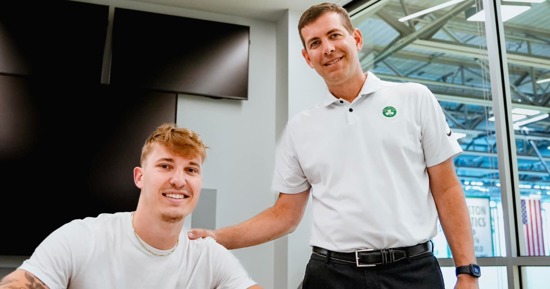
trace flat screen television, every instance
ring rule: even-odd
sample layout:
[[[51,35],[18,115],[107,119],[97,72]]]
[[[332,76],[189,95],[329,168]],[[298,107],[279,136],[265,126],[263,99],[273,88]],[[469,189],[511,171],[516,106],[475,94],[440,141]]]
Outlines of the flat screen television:
[[[177,94],[172,92],[162,92],[139,88],[109,85],[63,85],[36,83],[26,77],[0,75],[0,149],[1,193],[0,226],[2,233],[0,240],[0,255],[30,256],[37,245],[50,233],[63,224],[73,219],[97,215],[103,212],[130,211],[136,208],[139,191],[133,181],[133,168],[139,164],[141,148],[145,139],[154,128],[165,122],[176,122]]]
[[[248,99],[249,35],[251,27],[240,25],[126,9],[117,7],[114,12],[110,77],[110,84],[135,85],[151,89],[212,97],[244,100]]]
[[[72,1],[50,0],[46,1],[32,0],[0,1],[0,73],[29,76],[49,82],[62,83],[68,82],[93,83],[101,83],[104,53],[109,21],[109,7],[104,5]]]

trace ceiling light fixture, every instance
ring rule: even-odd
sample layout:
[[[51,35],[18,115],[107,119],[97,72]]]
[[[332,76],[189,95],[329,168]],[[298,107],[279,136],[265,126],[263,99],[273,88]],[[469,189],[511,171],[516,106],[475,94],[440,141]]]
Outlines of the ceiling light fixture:
[[[504,1],[511,4],[500,4],[501,10],[502,21],[504,22],[511,19],[516,16],[530,9],[532,5],[526,2],[510,1]],[[474,6],[469,8],[465,11],[467,21],[485,21],[485,12],[481,6],[481,10],[478,6]]]
[[[545,119],[549,117],[549,114],[547,113],[543,113],[530,117],[526,118],[522,120],[514,122],[513,125],[514,129],[518,129],[522,126],[538,121]]]
[[[541,115],[541,111],[532,109],[520,108],[513,108],[512,111],[512,121],[515,123],[521,120],[527,119],[528,117],[532,117],[537,115]],[[495,119],[494,115],[493,115],[488,118],[488,121],[495,121]]]
[[[550,77],[548,78],[540,79],[536,81],[537,84],[541,84],[543,83],[550,82]]]
[[[527,116],[525,115],[520,114],[512,113],[512,121],[514,122],[522,120],[527,118]],[[488,121],[495,121],[495,117],[494,115],[490,117],[489,116]]]
[[[513,108],[512,111],[513,114],[518,114],[527,116],[531,116],[536,115],[541,113],[539,110],[522,108]]]
[[[420,11],[398,19],[400,22],[404,22],[409,20],[441,9],[464,1],[465,0],[453,0],[425,9]]]
[[[541,3],[547,0],[501,0],[504,2],[512,2],[529,3]]]
[[[458,132],[454,133],[453,134],[454,138],[458,140],[459,139],[466,137],[467,135],[466,133]]]

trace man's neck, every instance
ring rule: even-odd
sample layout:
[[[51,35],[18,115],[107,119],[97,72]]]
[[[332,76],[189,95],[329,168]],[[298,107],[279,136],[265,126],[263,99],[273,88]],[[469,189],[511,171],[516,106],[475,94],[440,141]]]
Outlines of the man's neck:
[[[357,97],[361,90],[367,78],[367,73],[361,73],[355,77],[340,84],[332,85],[328,86],[329,91],[337,98],[347,100],[350,104]]]

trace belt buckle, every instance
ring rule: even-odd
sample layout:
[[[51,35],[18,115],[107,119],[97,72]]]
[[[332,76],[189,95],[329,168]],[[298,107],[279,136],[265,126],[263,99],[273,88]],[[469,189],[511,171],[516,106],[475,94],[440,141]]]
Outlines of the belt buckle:
[[[359,253],[366,252],[374,251],[374,249],[362,249],[360,250],[356,250],[355,252],[356,262],[356,266],[359,267],[373,267],[377,265],[378,264],[361,264],[359,261]]]

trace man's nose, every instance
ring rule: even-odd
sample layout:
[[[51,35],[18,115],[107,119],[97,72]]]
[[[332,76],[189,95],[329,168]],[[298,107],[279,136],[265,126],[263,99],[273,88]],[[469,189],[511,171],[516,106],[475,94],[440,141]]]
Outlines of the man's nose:
[[[183,187],[186,183],[186,175],[184,171],[182,170],[174,170],[174,171],[170,179],[170,182],[172,186],[179,188],[179,187]]]
[[[325,42],[328,44],[325,44],[323,50],[324,48],[324,54],[328,55],[332,54],[335,50],[335,48],[333,44],[329,42]]]

